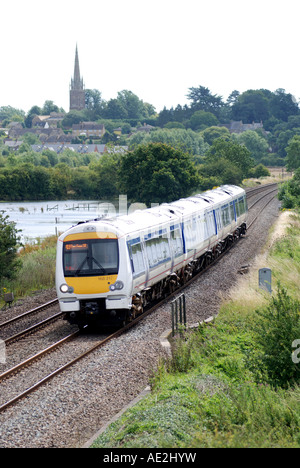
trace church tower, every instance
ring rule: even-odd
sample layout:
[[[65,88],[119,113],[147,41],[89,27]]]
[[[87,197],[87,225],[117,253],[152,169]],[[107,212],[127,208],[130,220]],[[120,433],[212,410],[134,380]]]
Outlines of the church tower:
[[[78,53],[77,44],[76,45],[75,57],[74,74],[74,78],[71,78],[70,91],[70,110],[83,110],[85,107],[85,94],[83,80],[80,76]]]

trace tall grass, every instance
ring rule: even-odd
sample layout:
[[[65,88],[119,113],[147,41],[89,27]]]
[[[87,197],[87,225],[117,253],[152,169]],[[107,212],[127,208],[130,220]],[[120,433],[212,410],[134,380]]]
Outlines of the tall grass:
[[[26,244],[19,253],[22,265],[14,280],[7,281],[5,285],[6,290],[14,293],[15,298],[26,296],[34,291],[54,287],[55,283],[55,270],[56,248],[57,236],[50,236],[43,240],[39,240],[37,244]]]

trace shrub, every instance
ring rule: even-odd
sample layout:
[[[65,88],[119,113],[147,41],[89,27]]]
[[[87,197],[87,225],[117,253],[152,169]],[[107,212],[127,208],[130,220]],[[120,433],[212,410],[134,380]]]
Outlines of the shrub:
[[[300,302],[289,297],[286,291],[279,284],[278,289],[277,296],[273,297],[268,307],[261,311],[256,311],[258,319],[254,329],[255,335],[255,339],[259,346],[260,351],[254,359],[258,369],[261,365],[266,374],[269,383],[277,387],[288,388],[291,384],[300,384],[300,368],[299,364],[294,363],[292,359],[292,344],[294,340],[300,339]]]
[[[19,231],[15,228],[15,223],[9,221],[9,217],[2,214],[3,212],[0,211],[0,283],[4,278],[9,279],[14,277],[17,271],[21,264],[20,260],[17,257],[17,253],[18,243],[20,242],[20,238],[18,234]]]

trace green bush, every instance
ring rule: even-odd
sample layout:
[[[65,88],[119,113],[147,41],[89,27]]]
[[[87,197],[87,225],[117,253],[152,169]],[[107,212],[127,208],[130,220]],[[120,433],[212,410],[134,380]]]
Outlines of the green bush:
[[[253,360],[259,369],[262,365],[269,383],[277,387],[288,388],[291,384],[300,384],[300,367],[292,359],[292,344],[294,340],[300,339],[300,302],[289,297],[285,289],[281,288],[279,284],[277,295],[271,299],[270,305],[265,309],[261,311],[256,311],[258,318],[254,331],[256,341],[259,346],[260,351]]]
[[[0,211],[0,284],[5,279],[10,279],[14,277],[17,271],[20,267],[21,263],[17,256],[17,251],[18,245],[20,241],[19,231],[15,228],[15,223],[9,221],[9,216],[3,215],[4,211]]]

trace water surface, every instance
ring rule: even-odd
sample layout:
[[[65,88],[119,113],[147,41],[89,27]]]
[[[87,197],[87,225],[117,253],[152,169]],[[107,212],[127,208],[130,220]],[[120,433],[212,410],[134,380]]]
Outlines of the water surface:
[[[45,237],[63,232],[79,222],[97,218],[106,214],[111,215],[115,214],[114,206],[110,203],[99,201],[94,201],[69,200],[65,201],[52,201],[30,202],[0,202],[0,209],[4,214],[9,216],[9,221],[15,222],[17,229],[23,230],[20,234],[23,242],[34,242],[35,239]]]

